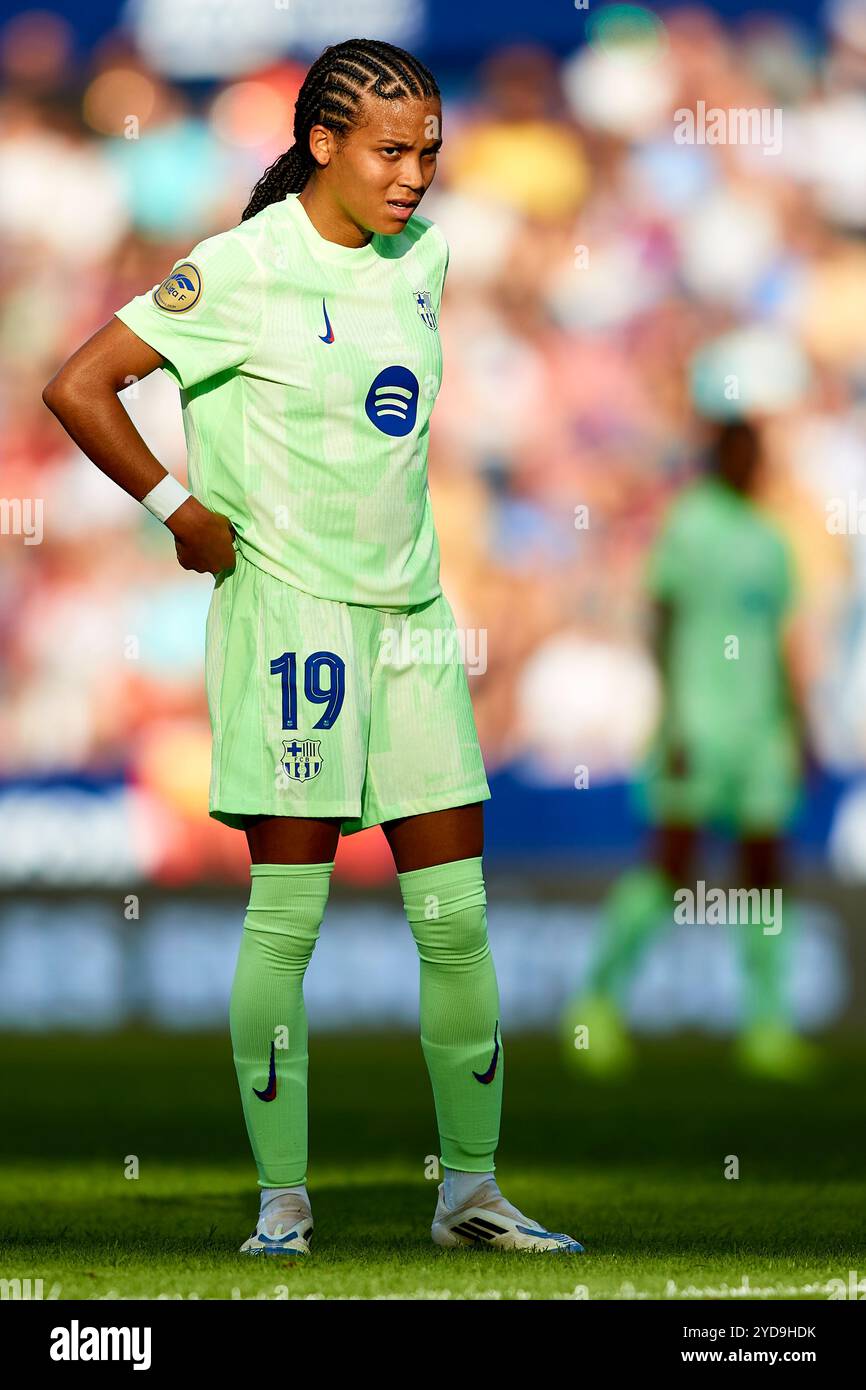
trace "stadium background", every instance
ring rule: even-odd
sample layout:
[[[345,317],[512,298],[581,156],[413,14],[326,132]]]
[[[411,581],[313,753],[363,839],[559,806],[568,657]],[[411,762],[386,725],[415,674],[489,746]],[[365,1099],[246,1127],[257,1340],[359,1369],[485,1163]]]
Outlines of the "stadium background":
[[[41,387],[67,354],[133,294],[154,283],[198,240],[236,222],[259,171],[291,142],[291,105],[306,66],[324,44],[359,31],[410,46],[433,66],[444,92],[445,148],[422,212],[441,223],[453,250],[441,327],[446,370],[431,437],[430,477],[447,593],[467,637],[470,684],[493,793],[486,820],[491,935],[513,1028],[550,1028],[561,999],[580,981],[605,885],[640,852],[642,832],[627,788],[658,714],[658,688],[646,641],[642,567],[665,507],[697,465],[701,444],[699,362],[741,361],[757,408],[771,403],[767,498],[797,552],[813,766],[793,845],[807,921],[794,973],[798,1018],[805,1029],[863,1025],[858,912],[866,866],[866,567],[861,536],[828,531],[828,503],[866,494],[866,6],[855,3],[666,6],[636,60],[604,18],[611,7],[401,0],[325,6],[142,0],[133,4],[50,5],[11,14],[0,29],[3,82],[0,172],[2,443],[0,802],[0,1025],[12,1029],[111,1028],[134,1018],[193,1029],[222,1023],[248,881],[244,838],[206,817],[209,734],[202,679],[203,628],[213,580],[179,570],[166,532],[77,452],[41,403]],[[341,844],[326,926],[307,978],[311,1027],[415,1026],[418,968],[384,841],[376,829]],[[643,1030],[730,1029],[738,991],[730,933],[682,929],[656,944],[635,986],[631,1015]],[[714,107],[784,108],[783,149],[673,144],[672,112],[701,100]],[[159,373],[124,394],[137,424],[166,467],[185,476],[178,393]],[[15,510],[42,501],[41,535],[24,536]],[[589,787],[575,789],[576,767],[588,768]]]
[[[429,0],[64,0],[0,17],[0,1114],[0,1280],[42,1278],[51,1298],[578,1297],[577,1278],[592,1298],[825,1298],[866,1268],[862,1167],[864,1024],[862,900],[866,858],[866,567],[856,508],[866,492],[866,0],[748,0],[634,11],[625,31],[602,3]],[[442,322],[445,375],[431,430],[430,477],[447,593],[468,639],[470,686],[494,796],[486,806],[489,925],[502,997],[507,1087],[496,1176],[521,1209],[587,1242],[579,1266],[430,1246],[438,1139],[417,1033],[418,963],[384,841],[376,830],[342,844],[324,926],[304,984],[310,1025],[310,1188],[316,1214],[317,1259],[279,1265],[279,1293],[236,1256],[258,1201],[228,1037],[227,1006],[249,880],[243,837],[207,819],[208,727],[202,680],[203,625],[213,580],[179,570],[166,531],[76,452],[40,400],[43,385],[74,347],[199,240],[236,222],[260,170],[291,141],[291,105],[306,66],[328,41],[371,34],[414,49],[434,68],[444,93],[445,149],[422,211],[441,223],[453,248]],[[582,982],[607,888],[641,853],[643,832],[627,790],[659,710],[641,575],[665,508],[696,468],[704,438],[697,414],[725,408],[705,387],[737,372],[748,404],[768,419],[766,497],[796,550],[801,590],[799,663],[806,676],[813,766],[791,853],[803,922],[792,964],[795,1018],[824,1048],[824,1072],[794,1085],[745,1075],[732,1065],[731,1039],[742,994],[733,927],[676,927],[653,944],[634,982],[628,1012],[640,1039],[637,1073],[605,1086],[566,1067],[557,1030],[563,1002]],[[783,149],[674,144],[673,112],[706,107],[784,109]],[[183,437],[176,388],[158,372],[124,397],[156,455],[183,477]],[[827,529],[833,505],[854,518],[845,535]],[[704,877],[730,873],[714,843]]]

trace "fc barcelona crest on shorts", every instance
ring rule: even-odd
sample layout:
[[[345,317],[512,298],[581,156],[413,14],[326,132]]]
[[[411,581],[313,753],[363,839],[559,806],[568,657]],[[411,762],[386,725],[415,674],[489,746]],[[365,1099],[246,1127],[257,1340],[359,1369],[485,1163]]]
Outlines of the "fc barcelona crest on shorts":
[[[424,322],[430,329],[435,331],[437,327],[437,320],[435,311],[432,305],[430,292],[426,290],[416,292],[415,297],[417,312]]]
[[[324,764],[320,752],[320,741],[314,740],[283,741],[283,751],[281,759],[282,768],[290,779],[302,782],[317,776]]]

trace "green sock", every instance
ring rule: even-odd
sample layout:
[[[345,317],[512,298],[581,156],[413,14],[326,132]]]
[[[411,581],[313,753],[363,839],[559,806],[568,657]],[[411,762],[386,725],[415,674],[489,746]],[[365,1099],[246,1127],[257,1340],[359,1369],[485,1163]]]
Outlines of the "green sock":
[[[674,905],[672,884],[662,870],[652,865],[644,865],[628,871],[619,878],[605,901],[602,926],[589,972],[586,987],[588,992],[607,996],[622,1004],[626,988],[647,945],[661,924],[672,919]]]
[[[781,915],[782,929],[778,931],[764,932],[763,925],[777,926],[778,922],[763,924],[759,921],[740,922],[729,929],[736,933],[742,975],[741,1026],[777,1024],[787,1028],[792,1027],[792,1011],[789,987],[789,972],[793,941],[799,926],[799,914],[793,904],[785,897]]]
[[[498,986],[487,933],[486,896],[480,856],[398,874],[406,914],[418,949],[420,961],[420,1021],[421,1043],[433,1090],[442,1164],[452,1169],[483,1173],[495,1171],[494,1156],[499,1140],[504,1064]]]
[[[307,865],[252,864],[252,886],[232,988],[229,1015],[233,1054],[246,1126],[262,1187],[296,1187],[306,1183],[308,1034],[302,981],[317,941],[329,891],[333,862]]]

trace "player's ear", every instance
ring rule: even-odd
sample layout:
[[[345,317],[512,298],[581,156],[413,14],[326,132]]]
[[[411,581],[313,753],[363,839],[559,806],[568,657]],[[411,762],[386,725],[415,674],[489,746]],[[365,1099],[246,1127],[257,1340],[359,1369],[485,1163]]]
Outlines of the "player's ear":
[[[310,152],[318,165],[324,169],[331,161],[334,150],[334,139],[333,132],[323,125],[315,125],[310,129],[309,140]]]

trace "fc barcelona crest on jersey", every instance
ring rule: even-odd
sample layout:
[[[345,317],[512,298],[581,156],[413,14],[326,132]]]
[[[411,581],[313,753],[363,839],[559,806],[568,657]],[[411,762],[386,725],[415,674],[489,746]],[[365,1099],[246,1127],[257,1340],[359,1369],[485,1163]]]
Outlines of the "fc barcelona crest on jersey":
[[[281,766],[290,779],[302,782],[317,776],[323,765],[320,749],[320,740],[284,740]]]
[[[430,329],[435,331],[437,328],[437,320],[435,311],[432,305],[430,292],[426,290],[422,290],[415,293],[415,299],[417,311],[422,320]]]

